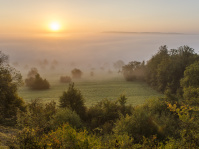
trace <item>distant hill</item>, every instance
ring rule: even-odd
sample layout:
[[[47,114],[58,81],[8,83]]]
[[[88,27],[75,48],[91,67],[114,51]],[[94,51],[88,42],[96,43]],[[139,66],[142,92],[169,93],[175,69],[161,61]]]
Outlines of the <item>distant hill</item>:
[[[184,35],[184,33],[170,32],[130,32],[116,31],[106,31],[101,33],[108,33],[121,34],[179,34],[180,36],[180,34]]]

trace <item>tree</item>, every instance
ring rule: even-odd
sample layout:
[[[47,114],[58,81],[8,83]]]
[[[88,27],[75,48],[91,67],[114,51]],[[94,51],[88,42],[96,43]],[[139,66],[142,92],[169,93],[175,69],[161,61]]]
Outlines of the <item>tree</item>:
[[[193,87],[198,88],[199,86],[199,61],[196,61],[196,62],[192,64],[188,67],[186,69],[184,72],[184,76],[181,80],[181,86],[185,88],[189,87]]]
[[[25,107],[23,99],[18,96],[17,91],[18,87],[22,84],[22,77],[20,73],[13,68],[8,64],[8,56],[7,56],[0,51],[0,104],[0,122],[1,124],[12,125],[16,123],[16,119],[17,109],[19,109],[23,111],[25,110]]]
[[[42,79],[36,68],[32,68],[29,72],[28,74],[28,78],[25,80],[26,86],[30,87],[32,89],[36,90],[40,90],[49,89],[50,88],[50,84],[49,83],[46,79]]]
[[[36,90],[40,90],[49,89],[50,88],[50,84],[49,83],[46,79],[42,79],[38,73],[35,77],[34,83],[32,87],[31,88]]]
[[[194,105],[199,105],[199,61],[196,61],[196,62],[187,67],[185,71],[184,72],[184,76],[181,80],[181,86],[183,89],[184,94],[183,92],[183,94],[184,100],[188,102],[189,104]]]
[[[22,128],[27,127],[36,129],[42,131],[48,131],[53,127],[50,121],[51,121],[53,115],[55,115],[57,110],[56,105],[57,104],[53,101],[50,102],[45,104],[46,105],[42,104],[41,99],[36,99],[27,104],[27,111],[25,112],[21,112],[19,111],[17,115],[17,122],[18,126]]]
[[[76,68],[71,71],[73,78],[77,78],[75,79],[81,78],[82,74],[83,74],[81,70]]]
[[[70,83],[71,81],[71,77],[69,76],[61,76],[60,78],[60,82],[63,83]]]
[[[152,57],[147,63],[146,68],[146,82],[153,87],[156,88],[157,84],[157,70],[158,66],[161,62],[164,59],[168,57],[169,57],[168,50],[166,45],[160,47],[158,53],[153,56]]]
[[[60,107],[64,108],[66,107],[72,110],[73,111],[74,111],[82,118],[84,118],[86,110],[86,109],[83,97],[81,93],[78,89],[74,88],[74,83],[70,83],[72,84],[69,84],[69,87],[66,93],[66,91],[63,92],[62,97],[61,95],[59,102],[60,100]]]
[[[145,79],[144,78],[144,67],[145,65],[144,60],[142,63],[137,61],[131,61],[133,62],[129,62],[129,64],[123,66],[122,69],[123,74],[124,78],[128,81],[141,80]]]
[[[191,48],[187,46],[182,46],[177,49],[172,49],[168,51],[167,47],[165,46],[161,46],[157,54],[154,55],[148,62],[146,66],[146,80],[148,84],[157,90],[163,92],[165,92],[165,90],[170,89],[171,93],[173,94],[177,93],[181,94],[180,80],[183,78],[184,70],[185,72],[186,67],[193,63],[197,60],[199,59],[198,55],[194,53],[194,49]]]

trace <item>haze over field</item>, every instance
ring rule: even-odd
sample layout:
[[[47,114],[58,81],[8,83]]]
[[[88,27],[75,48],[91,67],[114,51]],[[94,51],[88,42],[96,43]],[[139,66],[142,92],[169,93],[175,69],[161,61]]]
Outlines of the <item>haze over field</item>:
[[[198,40],[199,38],[199,12],[198,8],[199,4],[197,0],[186,1],[178,0],[172,1],[156,0],[148,1],[149,0],[136,1],[128,0],[124,1],[116,0],[104,1],[106,0],[96,1],[87,0],[65,1],[61,0],[27,1],[23,0],[13,1],[6,1],[0,0],[1,3],[0,8],[0,50],[9,55],[11,63],[21,68],[25,68],[39,65],[46,60],[50,63],[57,62],[64,67],[79,67],[87,69],[105,67],[112,70],[112,63],[118,60],[122,60],[126,63],[133,60],[142,61],[147,60],[155,53],[161,45],[167,45],[169,49],[178,47],[183,45],[187,45],[193,48],[198,52],[199,46]],[[50,67],[56,67],[51,65]]]
[[[113,69],[113,63],[118,60],[123,60],[126,64],[130,61],[135,60],[139,61],[148,60],[152,55],[158,51],[159,46],[163,45],[167,45],[169,49],[179,47],[182,45],[188,45],[193,48],[198,52],[199,46],[199,35],[181,34],[161,34],[149,33],[151,34],[132,33],[128,34],[124,33],[112,33],[74,34],[70,33],[70,34],[59,35],[51,37],[39,35],[32,37],[21,36],[17,37],[1,37],[0,49],[5,53],[10,56],[10,62],[23,68],[27,65],[31,67],[40,65],[43,61],[47,60],[49,67],[51,63],[56,62],[60,65],[67,67],[80,67],[89,69],[94,68],[106,67],[109,69]]]

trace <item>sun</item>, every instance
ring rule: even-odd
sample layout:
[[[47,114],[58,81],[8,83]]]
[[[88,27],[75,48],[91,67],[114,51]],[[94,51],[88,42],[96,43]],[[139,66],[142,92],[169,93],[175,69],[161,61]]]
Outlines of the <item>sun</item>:
[[[53,22],[49,24],[51,25],[49,26],[51,31],[52,31],[56,32],[60,30],[60,24],[57,22]]]

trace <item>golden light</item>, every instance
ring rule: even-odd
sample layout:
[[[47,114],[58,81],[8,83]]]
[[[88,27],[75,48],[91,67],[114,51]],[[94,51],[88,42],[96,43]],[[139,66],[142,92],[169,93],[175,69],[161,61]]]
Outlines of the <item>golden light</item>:
[[[52,32],[53,31],[56,32],[60,30],[60,24],[57,22],[53,22],[50,24],[50,28]]]

